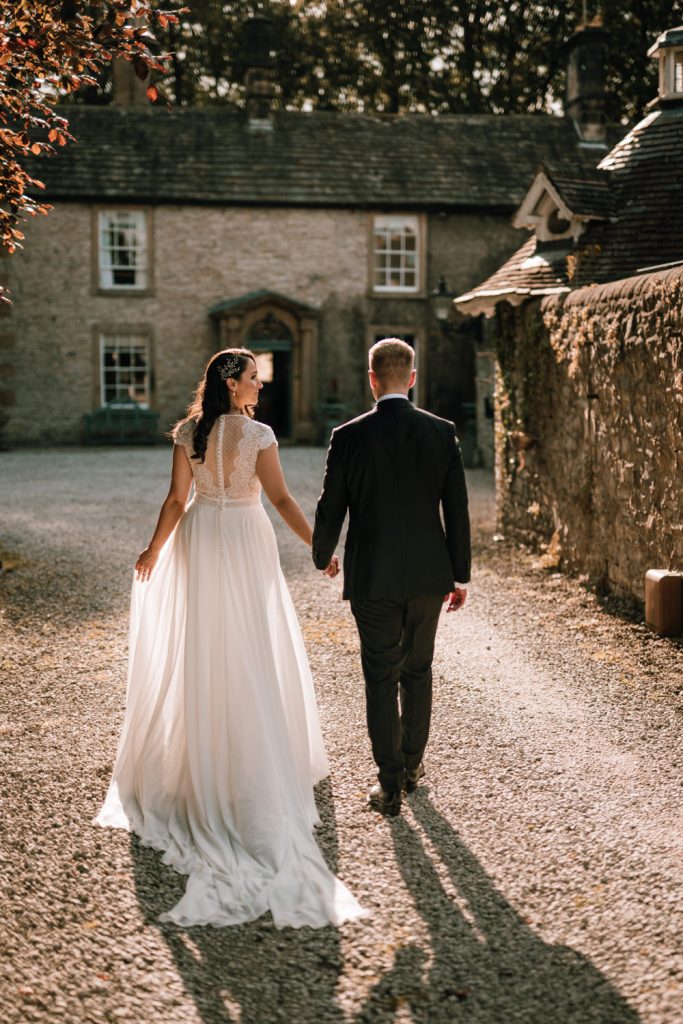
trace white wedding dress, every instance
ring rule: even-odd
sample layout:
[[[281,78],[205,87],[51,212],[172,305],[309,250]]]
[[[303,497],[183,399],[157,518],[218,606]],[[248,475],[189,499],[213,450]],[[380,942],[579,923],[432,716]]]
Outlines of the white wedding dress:
[[[261,502],[261,486],[254,470],[259,451],[277,442],[271,428],[241,415],[221,415],[210,432],[204,464],[191,460],[195,496],[160,556],[148,583],[133,582],[126,714],[109,791],[96,824],[134,830],[144,844],[163,851],[163,862],[188,876],[185,895],[162,919],[182,925],[231,925],[253,920],[269,910],[277,927],[338,924],[364,913],[352,895],[327,867],[311,831],[319,821],[312,788],[328,771],[312,680],[296,615],[280,566],[274,530]],[[181,425],[176,440],[191,456],[193,423]]]

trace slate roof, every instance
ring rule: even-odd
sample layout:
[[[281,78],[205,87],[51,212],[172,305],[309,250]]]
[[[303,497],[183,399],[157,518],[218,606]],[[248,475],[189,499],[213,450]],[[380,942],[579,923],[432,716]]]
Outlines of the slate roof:
[[[31,170],[47,185],[46,200],[106,200],[171,203],[419,208],[484,208],[511,212],[518,204],[538,163],[543,159],[562,165],[577,158],[577,135],[571,120],[547,115],[368,115],[326,112],[274,112],[272,131],[250,129],[245,112],[223,108],[159,109],[152,107],[122,109],[112,106],[74,106],[62,109],[78,142],[67,146],[54,157],[32,159]]]
[[[571,240],[555,243],[540,243],[533,233],[516,252],[491,276],[475,288],[457,298],[456,303],[459,311],[475,316],[482,312],[492,312],[496,302],[504,299],[515,305],[524,299],[540,295],[557,294],[570,291],[567,269],[567,257],[572,247]]]
[[[629,276],[644,268],[675,262],[683,259],[683,104],[663,106],[649,114],[601,161],[599,168],[609,172],[616,221],[608,225],[595,225],[580,239],[580,245],[591,246],[579,262],[577,284],[607,281]]]
[[[571,283],[568,279],[566,254],[547,267],[543,261],[529,260],[537,242],[534,235],[491,277],[455,300],[462,312],[491,312],[495,302],[505,297],[515,303],[520,295],[545,294],[556,290],[559,280],[572,288],[622,279],[646,270],[683,263],[683,103],[673,104],[669,102],[656,108],[628,133],[599,164],[595,172],[579,175],[578,181],[552,175],[552,180],[573,212],[608,213],[608,220],[590,222],[571,252],[573,259]]]
[[[610,217],[612,210],[612,197],[610,189],[609,174],[606,170],[581,166],[577,163],[573,168],[565,168],[556,173],[547,162],[543,169],[571,212],[578,216]]]
[[[679,26],[667,30],[661,34],[647,52],[648,56],[652,56],[660,49],[666,47],[673,47],[683,45],[683,26]]]

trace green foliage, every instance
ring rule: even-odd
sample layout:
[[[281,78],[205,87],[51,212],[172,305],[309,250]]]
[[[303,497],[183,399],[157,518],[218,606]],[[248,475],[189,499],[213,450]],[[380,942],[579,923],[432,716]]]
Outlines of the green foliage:
[[[55,113],[54,102],[70,97],[89,101],[101,99],[113,57],[125,55],[143,78],[151,67],[158,76],[148,95],[176,105],[243,102],[242,83],[247,66],[246,23],[251,14],[268,13],[274,23],[274,77],[282,106],[290,109],[449,113],[530,113],[560,109],[564,91],[565,43],[582,15],[601,16],[610,38],[607,67],[610,120],[623,122],[637,117],[656,92],[656,66],[645,53],[659,33],[683,21],[683,0],[611,0],[569,4],[511,0],[273,0],[269,5],[255,0],[194,0],[189,10],[178,0],[169,0],[170,12],[144,0],[10,0],[0,7],[0,243],[10,252],[21,244],[20,218],[48,209],[31,195],[41,185],[26,172],[24,158],[30,153],[48,154],[71,139],[67,119]]]
[[[535,421],[535,403],[547,385],[551,370],[552,356],[547,341],[547,332],[540,310],[540,302],[532,302],[514,308],[505,302],[497,306],[498,330],[496,344],[496,352],[498,361],[499,385],[497,400],[503,431],[502,440],[505,446],[505,453],[502,464],[507,475],[515,475],[516,461],[510,459],[513,452],[509,439],[518,432],[534,434],[537,428]]]
[[[602,6],[604,27],[610,34],[610,45],[607,56],[608,117],[615,122],[633,122],[641,116],[647,103],[657,96],[658,62],[647,56],[647,51],[661,33],[683,23],[683,0],[607,0]]]
[[[245,68],[244,23],[251,13],[266,12],[273,18],[275,39],[275,75],[283,107],[382,112],[529,113],[559,109],[564,95],[566,55],[565,44],[583,16],[584,4],[579,0],[571,4],[512,0],[274,0],[269,4],[246,1],[194,0],[188,17],[162,35],[163,45],[175,55],[162,84],[165,96],[172,103],[241,102],[241,85]],[[640,115],[656,91],[656,65],[645,53],[658,34],[683,20],[683,0],[590,0],[585,6],[589,20],[600,15],[610,35],[608,57],[609,119],[624,122]]]
[[[175,14],[154,9],[142,0],[90,0],[86,3],[75,0],[9,0],[0,6],[0,244],[11,254],[19,247],[24,236],[19,225],[22,217],[48,212],[49,207],[34,198],[32,192],[43,185],[26,171],[25,158],[29,155],[49,155],[72,139],[66,119],[55,112],[55,104],[58,99],[96,85],[99,74],[117,55],[130,60],[138,76],[145,80],[151,68],[164,73],[164,65],[156,55],[156,41],[149,27],[154,23],[166,28],[177,18]],[[151,100],[157,93],[152,85],[148,90]]]

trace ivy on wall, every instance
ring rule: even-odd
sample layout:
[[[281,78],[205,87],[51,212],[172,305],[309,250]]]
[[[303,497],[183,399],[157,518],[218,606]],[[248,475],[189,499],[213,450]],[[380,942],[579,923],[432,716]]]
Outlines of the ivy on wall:
[[[506,303],[498,306],[496,445],[499,525],[509,536],[538,547],[550,546],[564,565],[605,581],[611,588],[640,599],[647,567],[683,568],[683,525],[677,480],[683,475],[683,267],[673,271],[578,290],[565,296],[531,301],[514,309]]]

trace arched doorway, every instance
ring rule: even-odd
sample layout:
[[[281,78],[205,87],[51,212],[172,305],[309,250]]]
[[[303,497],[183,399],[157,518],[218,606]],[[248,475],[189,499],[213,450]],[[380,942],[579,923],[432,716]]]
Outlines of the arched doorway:
[[[293,336],[289,327],[270,311],[266,316],[251,324],[246,333],[245,346],[256,354],[259,376],[263,384],[259,400],[258,415],[259,420],[269,424],[278,437],[289,437],[292,432],[292,376]]]
[[[296,299],[268,290],[260,290],[219,302],[208,311],[216,327],[218,344],[223,348],[248,346],[258,355],[264,386],[257,416],[272,426],[280,438],[290,438],[299,442],[314,442],[319,435],[317,360],[318,310]]]

